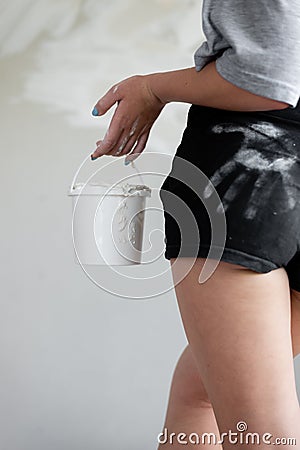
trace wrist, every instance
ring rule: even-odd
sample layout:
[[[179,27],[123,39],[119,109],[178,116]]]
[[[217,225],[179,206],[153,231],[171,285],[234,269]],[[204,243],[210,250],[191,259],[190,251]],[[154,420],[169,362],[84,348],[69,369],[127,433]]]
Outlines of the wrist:
[[[149,89],[154,96],[161,104],[163,106],[172,101],[169,97],[168,99],[167,93],[165,87],[165,77],[166,73],[154,73],[146,75],[145,74],[146,79]]]

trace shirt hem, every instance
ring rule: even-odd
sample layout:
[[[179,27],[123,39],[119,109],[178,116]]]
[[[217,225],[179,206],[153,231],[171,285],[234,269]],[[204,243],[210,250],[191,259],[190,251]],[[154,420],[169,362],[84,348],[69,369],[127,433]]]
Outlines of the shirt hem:
[[[299,99],[299,92],[295,88],[295,87],[278,80],[271,79],[267,77],[247,71],[246,68],[241,69],[236,65],[230,64],[230,69],[228,66],[229,61],[222,56],[216,59],[216,70],[223,78],[235,85],[252,93],[278,101],[288,103],[295,109]]]

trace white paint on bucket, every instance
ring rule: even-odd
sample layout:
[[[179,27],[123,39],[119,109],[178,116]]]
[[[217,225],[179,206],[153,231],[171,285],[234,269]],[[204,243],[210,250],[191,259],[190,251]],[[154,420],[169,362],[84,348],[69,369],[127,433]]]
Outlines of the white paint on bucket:
[[[112,187],[108,185],[78,183],[73,185],[69,194],[73,201],[73,240],[76,257],[76,261],[84,265],[129,265],[141,263],[146,197],[151,196],[151,189],[144,185],[125,184]]]

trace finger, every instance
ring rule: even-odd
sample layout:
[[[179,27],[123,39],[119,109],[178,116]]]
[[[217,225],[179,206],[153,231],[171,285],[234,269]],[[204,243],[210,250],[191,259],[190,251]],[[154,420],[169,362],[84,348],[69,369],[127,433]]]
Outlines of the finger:
[[[120,139],[124,132],[124,126],[120,122],[120,121],[116,115],[113,116],[110,126],[105,135],[103,140],[97,141],[97,148],[94,152],[92,156],[96,158],[105,154],[107,154],[114,149],[116,145],[120,145]]]
[[[144,149],[145,149],[146,145],[150,132],[150,130],[149,130],[140,136],[132,152],[125,158],[124,163],[125,164],[127,164],[132,161],[138,158]]]
[[[96,159],[101,156],[105,155],[109,155],[111,152],[119,142],[120,141],[120,137],[122,134],[122,130],[121,128],[116,136],[114,133],[114,137],[107,137],[103,140],[97,141],[97,147],[95,151],[93,153],[91,158]]]
[[[128,126],[129,120],[124,111],[121,104],[116,110],[112,119],[109,127],[103,140],[97,142],[97,148],[91,157],[95,159],[103,154],[107,155],[122,156],[130,151],[141,133],[143,133],[145,126],[140,130],[138,132],[137,128],[139,121],[139,117],[133,122],[130,128]]]
[[[121,138],[119,143],[114,147],[114,149],[107,153],[107,155],[116,156],[118,156],[117,157],[126,155],[134,146],[137,140],[137,136],[131,137],[127,134],[128,135],[124,134],[125,138]]]
[[[105,95],[101,97],[95,105],[93,110],[92,113],[94,116],[100,116],[104,114],[119,100],[120,100],[117,90],[118,86],[114,86],[109,89]]]
[[[133,123],[125,137],[125,141],[121,143],[120,147],[118,147],[114,153],[117,156],[122,156],[125,154],[129,153],[141,134],[143,134],[147,126],[147,125],[138,130],[137,128],[141,117],[137,117],[135,121]]]
[[[136,132],[136,128],[135,121],[133,127],[131,127],[128,137],[130,138],[124,148],[123,147],[123,146],[114,152],[115,157],[116,156],[122,156],[132,151],[132,149],[144,133],[145,135],[145,130],[149,127],[146,125],[140,130]],[[133,131],[134,128],[134,133]]]
[[[106,153],[106,155],[119,156],[123,156],[127,147],[132,139],[129,134],[128,132],[124,132],[112,150]],[[133,141],[131,145],[135,144],[134,143],[134,141]]]
[[[130,137],[127,143],[123,149],[120,153],[117,153],[117,156],[122,156],[129,153],[131,151],[135,144],[138,138],[138,136],[136,135]]]
[[[123,110],[121,101],[119,105],[116,109],[111,120],[109,127],[106,133],[104,138],[101,143],[98,147],[97,152],[95,156],[99,156],[105,154],[115,149],[113,148],[118,145],[121,137],[125,130],[128,126],[128,118],[127,114]]]
[[[121,154],[120,156],[122,156],[131,152],[133,148],[142,135],[144,134],[147,127],[147,125],[144,125],[141,130],[137,131],[136,132],[136,128],[134,129],[134,133],[132,133],[133,127],[131,127],[129,135],[131,137]]]
[[[136,140],[136,136],[135,138],[130,138],[130,136],[129,132],[123,132],[118,141],[113,148],[109,151],[104,154],[107,156],[122,156],[127,153],[126,152],[126,148],[128,148],[127,143],[130,147],[129,146],[130,150],[134,144]],[[103,155],[102,148],[102,140],[100,140],[96,142],[97,147],[93,154],[93,159]],[[99,153],[97,152],[101,152],[99,156],[94,156],[98,154]]]

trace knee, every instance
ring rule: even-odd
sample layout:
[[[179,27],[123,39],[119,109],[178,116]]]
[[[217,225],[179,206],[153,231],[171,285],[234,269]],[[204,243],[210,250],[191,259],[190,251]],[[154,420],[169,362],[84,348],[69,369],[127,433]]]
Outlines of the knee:
[[[211,402],[208,395],[195,362],[192,352],[188,344],[182,353],[178,361],[174,371],[172,383],[173,396],[173,400],[180,404],[181,407],[195,408],[212,407]]]

